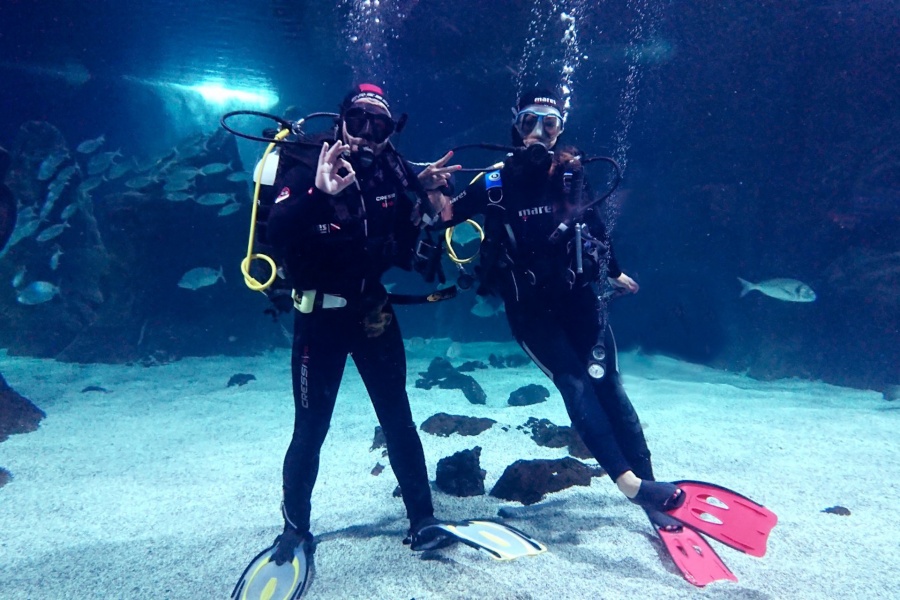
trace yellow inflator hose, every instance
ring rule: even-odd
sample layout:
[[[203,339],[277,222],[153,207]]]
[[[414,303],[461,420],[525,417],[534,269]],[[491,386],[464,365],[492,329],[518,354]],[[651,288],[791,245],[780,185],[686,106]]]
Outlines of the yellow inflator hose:
[[[276,142],[282,140],[290,134],[291,130],[286,128],[279,131],[272,142],[267,147],[259,164],[255,184],[252,206],[247,254],[241,263],[241,271],[243,275],[245,284],[250,290],[263,292],[272,285],[277,275],[277,266],[272,258],[264,254],[257,254],[253,252],[255,237],[256,221],[262,176],[267,158],[276,146]],[[271,270],[271,274],[265,282],[261,283],[250,275],[250,267],[253,260],[263,260],[268,264]]]
[[[460,265],[470,263],[478,256],[480,249],[471,256],[464,259],[459,258],[452,245],[452,235],[455,227],[450,227],[445,230],[445,239],[448,257],[455,263]],[[472,220],[468,220],[464,222],[473,227],[478,233],[480,238],[480,242],[484,242],[485,236],[484,231],[480,224]]]

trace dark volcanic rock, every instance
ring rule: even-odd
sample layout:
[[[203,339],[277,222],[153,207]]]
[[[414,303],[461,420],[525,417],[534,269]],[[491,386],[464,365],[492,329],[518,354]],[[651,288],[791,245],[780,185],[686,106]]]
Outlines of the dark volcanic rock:
[[[241,386],[246,385],[249,381],[256,380],[256,376],[252,374],[242,373],[237,373],[230,377],[226,387]]]
[[[486,471],[480,468],[480,456],[481,448],[477,446],[470,450],[459,451],[451,456],[440,459],[437,465],[435,482],[439,490],[452,495],[462,497],[481,495],[485,494],[484,482]]]
[[[490,495],[506,500],[517,501],[527,505],[540,501],[546,494],[562,490],[574,485],[589,486],[592,477],[598,477],[606,474],[602,469],[590,467],[571,457],[555,460],[520,460],[508,466],[491,491]]]
[[[463,373],[474,372],[472,371],[486,369],[489,367],[483,362],[481,361],[466,361],[460,365],[457,369],[458,372]]]
[[[431,362],[426,372],[419,372],[420,378],[416,383],[416,387],[422,389],[430,389],[437,384],[443,379],[453,376],[457,372],[450,361],[444,358],[436,357]]]
[[[489,357],[489,362],[491,367],[498,368],[516,367],[523,366],[529,363],[530,359],[529,357],[523,354],[500,355],[490,354]]]
[[[438,413],[425,420],[420,427],[422,431],[443,437],[447,437],[453,433],[457,433],[464,436],[470,436],[477,435],[488,429],[497,422],[487,418],[478,418],[459,415],[450,415],[446,413]]]
[[[508,400],[508,404],[512,406],[520,406],[531,405],[543,402],[549,398],[550,392],[546,387],[538,384],[529,384],[518,389],[511,393]]]
[[[10,435],[34,431],[38,428],[40,420],[46,416],[44,412],[35,406],[31,401],[14,391],[0,373],[0,442],[6,440]],[[0,467],[0,488],[11,479],[11,474]]]
[[[532,439],[540,446],[554,448],[567,447],[569,454],[577,458],[586,459],[594,458],[578,434],[571,426],[558,426],[546,419],[538,419],[531,417],[526,423],[517,428],[521,429],[530,430]]]
[[[416,387],[420,389],[430,389],[436,385],[441,389],[458,389],[462,391],[469,402],[475,404],[486,404],[486,394],[478,383],[470,376],[458,372],[446,358],[436,357],[431,362],[426,372],[420,372],[420,379],[416,381]]]
[[[547,419],[538,419],[534,417],[530,417],[526,423],[519,427],[520,429],[531,430],[531,439],[541,447],[558,448],[566,447],[570,440],[570,434],[571,428],[564,426],[557,426]]]
[[[38,427],[41,420],[47,415],[37,407],[29,400],[19,394],[9,386],[0,373],[0,442],[6,440],[10,435],[35,431]]]

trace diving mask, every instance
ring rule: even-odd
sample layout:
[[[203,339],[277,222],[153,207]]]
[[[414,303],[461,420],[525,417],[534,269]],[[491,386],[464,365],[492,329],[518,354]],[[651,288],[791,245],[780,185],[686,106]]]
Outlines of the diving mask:
[[[518,112],[515,121],[515,126],[520,135],[524,138],[533,134],[538,137],[544,137],[551,138],[557,136],[562,132],[563,126],[562,118],[560,114],[556,109],[548,107],[529,107]]]
[[[343,119],[347,133],[354,137],[368,139],[377,144],[385,142],[395,130],[395,124],[388,114],[369,111],[359,106],[350,107],[344,114]]]

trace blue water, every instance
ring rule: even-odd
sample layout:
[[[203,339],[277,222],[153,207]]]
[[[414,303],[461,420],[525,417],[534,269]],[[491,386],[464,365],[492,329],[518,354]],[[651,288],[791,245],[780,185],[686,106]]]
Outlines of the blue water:
[[[625,181],[615,203],[615,244],[621,264],[643,286],[640,295],[615,303],[611,313],[621,346],[669,354],[766,378],[795,376],[877,388],[900,381],[900,258],[900,132],[894,107],[898,93],[897,2],[767,2],[691,3],[631,0],[599,2],[437,2],[398,1],[329,3],[239,0],[183,3],[152,0],[141,2],[5,2],[0,11],[0,145],[12,149],[22,123],[43,119],[59,129],[70,146],[105,133],[106,149],[137,157],[160,156],[191,133],[215,131],[220,114],[246,103],[213,104],[186,88],[207,81],[278,96],[270,112],[333,110],[349,86],[363,79],[385,84],[396,108],[411,115],[407,130],[397,138],[398,148],[411,160],[432,160],[460,142],[508,142],[509,109],[523,85],[569,83],[572,104],[565,137],[594,153],[613,155],[626,166]],[[468,313],[475,300],[468,295],[435,320],[426,309],[411,309],[401,316],[407,335],[505,339],[503,315],[479,321]],[[786,303],[754,293],[740,300],[737,276],[754,281],[786,276],[808,283],[819,295],[815,304]],[[481,166],[481,156],[459,155],[465,166]],[[241,145],[246,161],[262,148]],[[567,35],[569,17],[576,18],[576,38]],[[217,233],[209,226],[196,241]]]

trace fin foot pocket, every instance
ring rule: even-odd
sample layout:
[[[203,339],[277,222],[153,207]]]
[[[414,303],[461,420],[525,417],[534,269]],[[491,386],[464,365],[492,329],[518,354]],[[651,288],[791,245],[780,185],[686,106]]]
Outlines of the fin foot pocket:
[[[286,533],[278,537],[273,545],[260,552],[248,565],[231,594],[232,600],[261,600],[273,598],[288,600],[299,600],[308,588],[311,581],[312,559],[315,548],[315,543],[311,534],[292,532],[298,540],[285,540]],[[279,565],[274,558],[277,552],[285,552],[290,549],[291,556]],[[287,545],[279,543],[283,541],[289,541]]]

